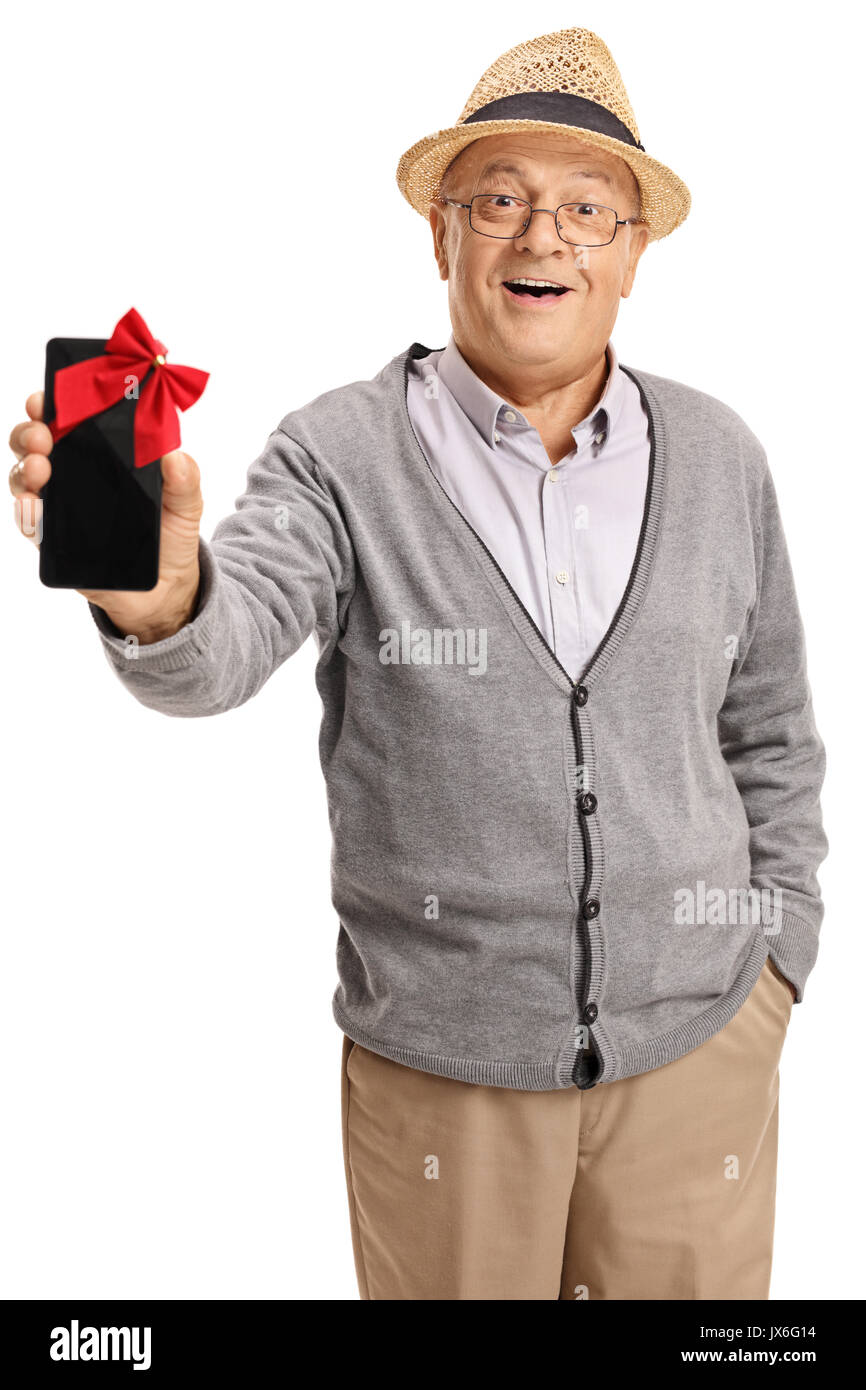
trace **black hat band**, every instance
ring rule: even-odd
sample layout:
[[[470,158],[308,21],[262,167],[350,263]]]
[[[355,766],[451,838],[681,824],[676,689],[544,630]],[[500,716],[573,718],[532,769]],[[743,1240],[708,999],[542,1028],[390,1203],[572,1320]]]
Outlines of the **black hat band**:
[[[464,124],[480,121],[504,119],[528,119],[550,121],[607,135],[644,152],[644,147],[621,120],[600,104],[572,93],[557,91],[536,91],[508,95],[487,103],[465,118]]]

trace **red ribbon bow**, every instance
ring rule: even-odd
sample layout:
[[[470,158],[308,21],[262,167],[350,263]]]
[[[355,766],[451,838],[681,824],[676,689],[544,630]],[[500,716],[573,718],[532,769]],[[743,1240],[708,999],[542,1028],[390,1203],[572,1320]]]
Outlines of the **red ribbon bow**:
[[[105,354],[63,368],[56,373],[54,381],[55,421],[49,425],[55,442],[88,418],[99,413],[129,394],[132,377],[138,390],[138,402],[134,418],[134,467],[142,467],[180,446],[180,432],[177,410],[186,410],[201,396],[210,373],[186,366],[169,364],[165,361],[167,350],[164,344],[153,337],[139,312],[132,307],[118,322],[105,347]],[[140,385],[152,366],[156,368],[145,382]]]

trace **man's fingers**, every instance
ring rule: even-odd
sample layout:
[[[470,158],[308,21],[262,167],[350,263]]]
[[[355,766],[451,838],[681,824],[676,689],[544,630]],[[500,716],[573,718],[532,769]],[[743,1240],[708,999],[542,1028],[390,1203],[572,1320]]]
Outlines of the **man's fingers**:
[[[43,454],[29,453],[13,465],[9,473],[9,487],[14,497],[20,497],[27,493],[37,494],[47,482],[51,474],[51,463]]]
[[[32,513],[36,495],[47,482],[51,474],[51,467],[48,458],[53,448],[54,440],[50,429],[42,420],[44,404],[44,391],[40,390],[30,394],[26,400],[25,407],[29,419],[15,425],[10,433],[8,445],[18,460],[9,471],[9,488],[16,501],[15,512],[17,521],[21,530],[19,499],[31,496],[31,503],[23,510]]]
[[[30,453],[49,455],[55,442],[48,426],[37,420],[29,420],[19,423],[13,427],[9,437],[9,446],[19,459]]]

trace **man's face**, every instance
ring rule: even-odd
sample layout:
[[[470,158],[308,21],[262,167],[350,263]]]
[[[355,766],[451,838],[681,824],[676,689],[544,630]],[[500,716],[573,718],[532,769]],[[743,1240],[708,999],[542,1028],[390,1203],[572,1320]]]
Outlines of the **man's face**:
[[[495,239],[470,229],[468,210],[433,203],[429,214],[441,278],[448,280],[450,315],[456,343],[471,348],[473,360],[500,374],[516,367],[556,369],[579,376],[604,351],[616,318],[620,298],[630,293],[638,260],[650,237],[646,225],[618,227],[612,243],[583,250],[560,239],[551,215],[535,212],[528,230],[514,239]],[[639,215],[639,190],[629,167],[618,157],[568,138],[534,134],[483,137],[464,149],[449,171],[443,192],[467,204],[476,192],[510,194],[552,211],[565,202],[586,202],[614,208],[619,219]],[[538,299],[514,296],[504,283],[517,278],[548,279],[567,286],[566,294]]]

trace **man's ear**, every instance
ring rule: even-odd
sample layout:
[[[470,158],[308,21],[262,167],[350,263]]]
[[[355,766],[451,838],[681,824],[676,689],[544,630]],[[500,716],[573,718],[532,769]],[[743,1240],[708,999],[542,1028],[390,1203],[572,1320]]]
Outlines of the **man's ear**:
[[[431,202],[430,206],[429,219],[433,236],[434,246],[434,253],[439,271],[441,280],[448,280],[448,265],[445,244],[447,226],[444,208],[438,202]]]
[[[629,225],[630,241],[626,271],[623,280],[621,291],[621,297],[625,298],[630,295],[636,273],[637,265],[649,241],[649,229],[648,224],[641,222]]]

